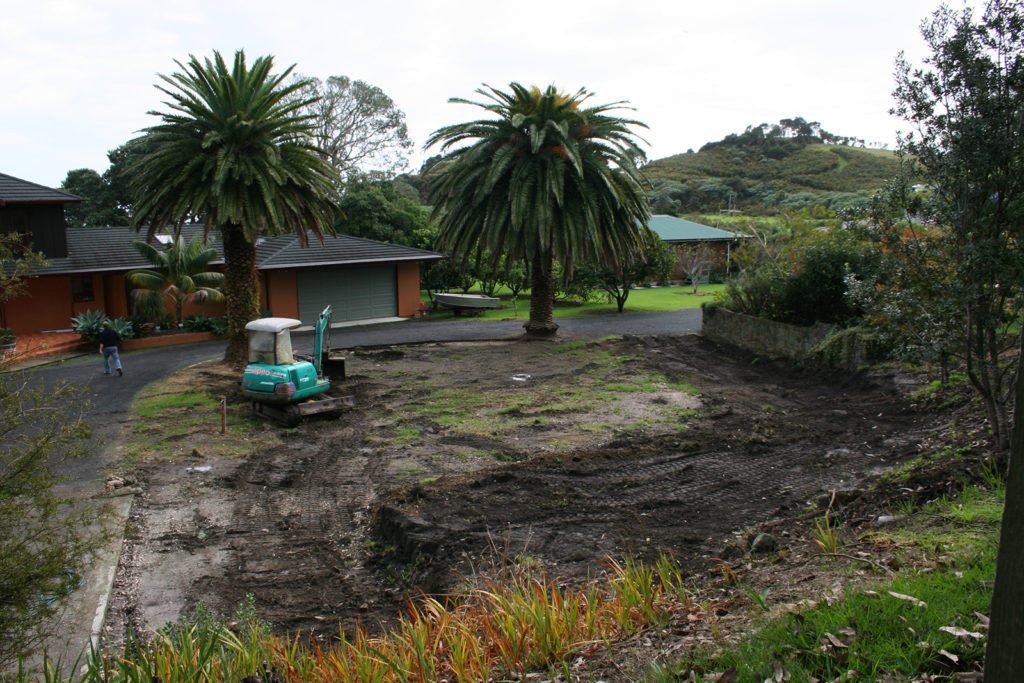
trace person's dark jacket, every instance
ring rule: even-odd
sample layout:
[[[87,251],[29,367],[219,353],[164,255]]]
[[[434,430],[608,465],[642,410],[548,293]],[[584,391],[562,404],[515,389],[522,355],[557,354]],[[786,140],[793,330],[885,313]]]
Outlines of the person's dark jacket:
[[[115,347],[119,345],[121,339],[118,333],[114,329],[107,327],[101,330],[98,336],[98,341],[102,347]]]

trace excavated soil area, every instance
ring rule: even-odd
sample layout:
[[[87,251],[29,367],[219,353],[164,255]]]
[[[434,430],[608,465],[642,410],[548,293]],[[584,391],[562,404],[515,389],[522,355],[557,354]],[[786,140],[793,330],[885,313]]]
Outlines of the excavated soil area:
[[[940,420],[907,398],[915,382],[892,371],[853,374],[816,372],[784,361],[764,359],[689,335],[617,338],[591,343],[505,341],[357,349],[349,357],[347,384],[357,404],[337,418],[312,420],[295,429],[261,425],[245,455],[205,452],[198,444],[192,458],[143,462],[135,474],[139,486],[108,621],[108,641],[121,642],[129,630],[144,632],[179,618],[200,601],[226,614],[252,593],[259,615],[281,630],[331,638],[360,624],[373,631],[393,620],[411,595],[443,592],[499,561],[530,559],[566,581],[597,574],[607,558],[652,557],[667,551],[694,574],[747,550],[738,540],[767,529],[787,545],[793,525],[837,491],[853,494],[915,455]],[[191,370],[201,384],[230,387],[238,380],[231,372],[215,367]]]

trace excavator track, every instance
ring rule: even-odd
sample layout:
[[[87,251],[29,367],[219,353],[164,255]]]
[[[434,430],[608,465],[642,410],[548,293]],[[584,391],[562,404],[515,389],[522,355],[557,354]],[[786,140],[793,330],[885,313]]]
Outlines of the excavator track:
[[[353,407],[355,404],[353,395],[334,395],[333,390],[321,396],[292,404],[270,404],[257,401],[250,401],[254,414],[271,419],[286,427],[294,427],[299,425],[304,418],[314,415],[329,413],[340,413],[346,408]]]

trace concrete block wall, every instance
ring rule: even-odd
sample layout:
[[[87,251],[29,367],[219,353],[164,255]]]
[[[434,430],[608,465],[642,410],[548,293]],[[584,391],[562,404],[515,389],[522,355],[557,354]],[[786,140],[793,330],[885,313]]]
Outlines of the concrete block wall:
[[[833,329],[833,325],[818,323],[809,327],[792,325],[732,312],[718,307],[703,307],[702,312],[702,334],[713,341],[735,345],[760,355],[790,358],[796,360],[804,360],[810,357],[810,350],[821,343]]]

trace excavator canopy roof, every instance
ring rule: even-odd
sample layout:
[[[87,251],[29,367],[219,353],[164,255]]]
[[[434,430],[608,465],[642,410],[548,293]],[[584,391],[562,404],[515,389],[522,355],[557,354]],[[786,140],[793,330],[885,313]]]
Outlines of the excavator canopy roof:
[[[269,317],[252,321],[246,324],[245,329],[252,331],[257,331],[277,333],[283,330],[302,325],[301,320],[286,318]]]

